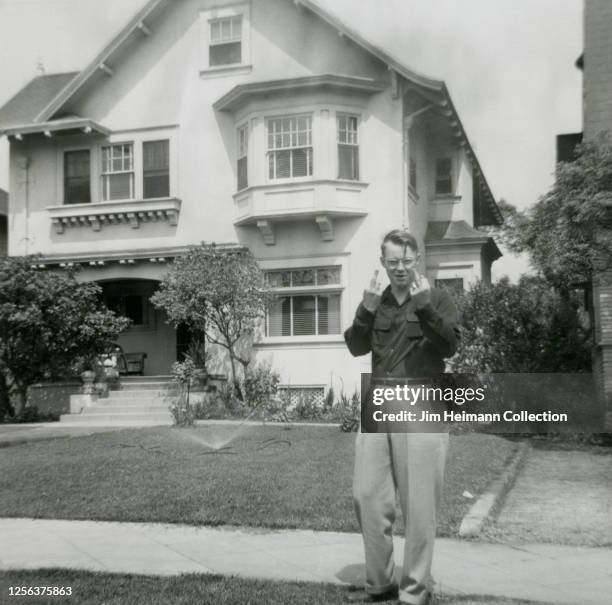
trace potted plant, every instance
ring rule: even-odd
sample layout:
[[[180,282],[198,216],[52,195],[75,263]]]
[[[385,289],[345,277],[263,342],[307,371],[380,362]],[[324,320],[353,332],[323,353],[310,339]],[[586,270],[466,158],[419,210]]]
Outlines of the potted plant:
[[[100,366],[100,361],[97,354],[86,354],[81,357],[78,362],[79,374],[83,383],[83,394],[93,394],[97,391],[94,384],[99,374]]]

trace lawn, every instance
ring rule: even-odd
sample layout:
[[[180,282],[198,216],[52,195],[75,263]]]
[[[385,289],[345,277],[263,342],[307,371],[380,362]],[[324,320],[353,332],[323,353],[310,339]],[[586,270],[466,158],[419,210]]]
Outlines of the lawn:
[[[244,579],[232,577],[197,575],[193,574],[174,577],[152,577],[84,572],[67,570],[41,570],[0,572],[0,602],[8,603],[13,601],[22,605],[72,605],[76,603],[82,605],[190,605],[196,603],[204,605],[234,605],[238,603],[248,605],[339,605],[345,603],[346,588],[323,584],[291,583]],[[433,603],[441,605],[536,605],[536,602],[493,597],[437,595]],[[43,586],[72,587],[72,597],[8,597],[10,585],[28,587]]]
[[[51,441],[26,443],[4,448],[0,457],[0,517],[19,517],[182,523],[201,525],[236,525],[345,531],[358,531],[351,494],[354,435],[340,432],[337,428],[270,425],[247,427],[231,442],[226,441],[238,428],[234,426],[212,426],[184,429],[166,427],[125,430]],[[503,438],[490,435],[466,434],[451,437],[444,496],[439,519],[439,536],[456,536],[462,518],[474,501],[462,495],[467,491],[477,497],[499,473],[516,446]]]

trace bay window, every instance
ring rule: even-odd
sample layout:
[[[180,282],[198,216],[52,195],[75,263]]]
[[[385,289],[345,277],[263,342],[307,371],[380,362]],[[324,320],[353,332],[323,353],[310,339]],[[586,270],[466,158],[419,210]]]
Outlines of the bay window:
[[[267,119],[267,139],[269,178],[273,180],[277,179],[312,176],[313,172],[312,121],[312,117],[307,115]]]

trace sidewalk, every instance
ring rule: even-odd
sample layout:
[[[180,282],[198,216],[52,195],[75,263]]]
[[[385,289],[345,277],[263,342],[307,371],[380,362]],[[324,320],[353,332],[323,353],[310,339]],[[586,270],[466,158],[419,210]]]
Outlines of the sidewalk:
[[[184,573],[212,573],[275,580],[287,580],[361,585],[363,581],[363,549],[360,535],[347,533],[239,528],[212,528],[175,525],[22,519],[0,519],[0,569],[34,569],[44,567],[72,568],[95,571],[157,575],[172,575]],[[537,544],[508,545],[437,539],[433,571],[438,591],[448,594],[494,595],[533,600],[556,604],[601,605],[609,603],[612,592],[612,549],[597,549]],[[396,537],[396,561],[401,564],[402,540]]]

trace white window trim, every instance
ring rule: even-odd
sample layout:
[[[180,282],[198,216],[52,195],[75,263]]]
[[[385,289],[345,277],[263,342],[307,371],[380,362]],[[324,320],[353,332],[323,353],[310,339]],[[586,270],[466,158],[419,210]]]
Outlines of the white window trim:
[[[298,182],[310,181],[314,179],[315,175],[316,160],[315,155],[315,144],[317,138],[315,134],[315,114],[318,112],[308,112],[277,114],[271,115],[264,117],[264,132],[265,158],[264,162],[266,182],[270,184],[279,184]],[[291,147],[275,149],[268,148],[268,124],[270,120],[289,118],[299,118],[301,117],[309,117],[311,121],[310,136],[311,134],[311,144],[303,147]],[[269,153],[277,151],[308,148],[312,148],[312,161],[311,174],[303,176],[293,176],[282,178],[274,178],[269,175]]]
[[[178,183],[178,155],[177,132],[176,127],[164,127],[136,131],[132,130],[114,133],[105,140],[94,143],[88,141],[78,144],[74,141],[57,149],[56,162],[56,206],[69,206],[64,203],[64,154],[71,151],[90,150],[90,168],[91,200],[90,205],[130,201],[148,201],[158,199],[179,198]],[[133,170],[134,176],[133,197],[122,200],[103,200],[102,148],[119,144],[133,144]],[[143,198],[143,142],[169,140],[169,198]]]
[[[346,325],[348,309],[346,299],[346,286],[348,262],[348,255],[340,257],[324,257],[292,258],[268,260],[258,259],[258,262],[263,272],[303,269],[314,269],[334,266],[340,268],[340,283],[317,286],[308,286],[277,288],[271,288],[273,292],[286,293],[290,295],[307,294],[321,292],[340,293],[340,308],[339,313],[341,329],[339,334],[319,335],[273,336],[266,336],[268,319],[267,312],[264,320],[263,333],[259,342],[254,346],[293,345],[300,343],[309,344],[344,343],[342,326]]]
[[[251,49],[250,30],[251,28],[250,3],[241,3],[215,7],[200,11],[200,38],[202,42],[202,53],[200,75],[215,75],[251,67]],[[241,62],[225,65],[211,66],[209,62],[209,48],[211,44],[210,27],[210,22],[215,20],[238,16],[242,16],[241,47]]]
[[[362,124],[362,117],[360,113],[352,111],[336,110],[335,113],[334,127],[335,131],[335,152],[334,157],[335,171],[335,180],[344,181],[351,183],[360,182],[362,181],[362,165],[363,147]],[[358,149],[358,179],[348,179],[339,177],[339,153],[338,149],[340,144],[339,137],[339,126],[338,122],[340,117],[353,117],[357,119],[357,144],[353,145]]]
[[[267,101],[250,105],[249,111],[236,113],[236,128],[248,122],[249,126],[249,147],[248,151],[249,179],[249,188],[276,184],[283,185],[294,183],[303,183],[323,180],[354,185],[367,185],[366,176],[367,169],[365,147],[367,140],[367,121],[368,115],[364,107],[339,103],[316,103],[304,104],[303,100],[286,101],[281,105],[273,101]],[[313,175],[309,176],[280,179],[270,179],[268,166],[267,123],[269,119],[299,115],[312,115]],[[359,156],[359,180],[345,179],[338,179],[337,122],[337,114],[354,116],[358,118]]]
[[[114,142],[109,142],[101,145],[100,150],[99,180],[100,202],[121,201],[130,201],[136,199],[137,177],[137,172],[136,147],[133,141],[125,140]],[[107,172],[104,171],[104,149],[111,149],[117,146],[131,146],[131,170],[122,170]],[[104,199],[105,189],[104,181],[106,176],[118,175],[119,174],[131,174],[132,176],[130,188],[132,196],[126,198],[112,199],[110,198]],[[111,152],[111,164],[112,162],[112,150]]]

